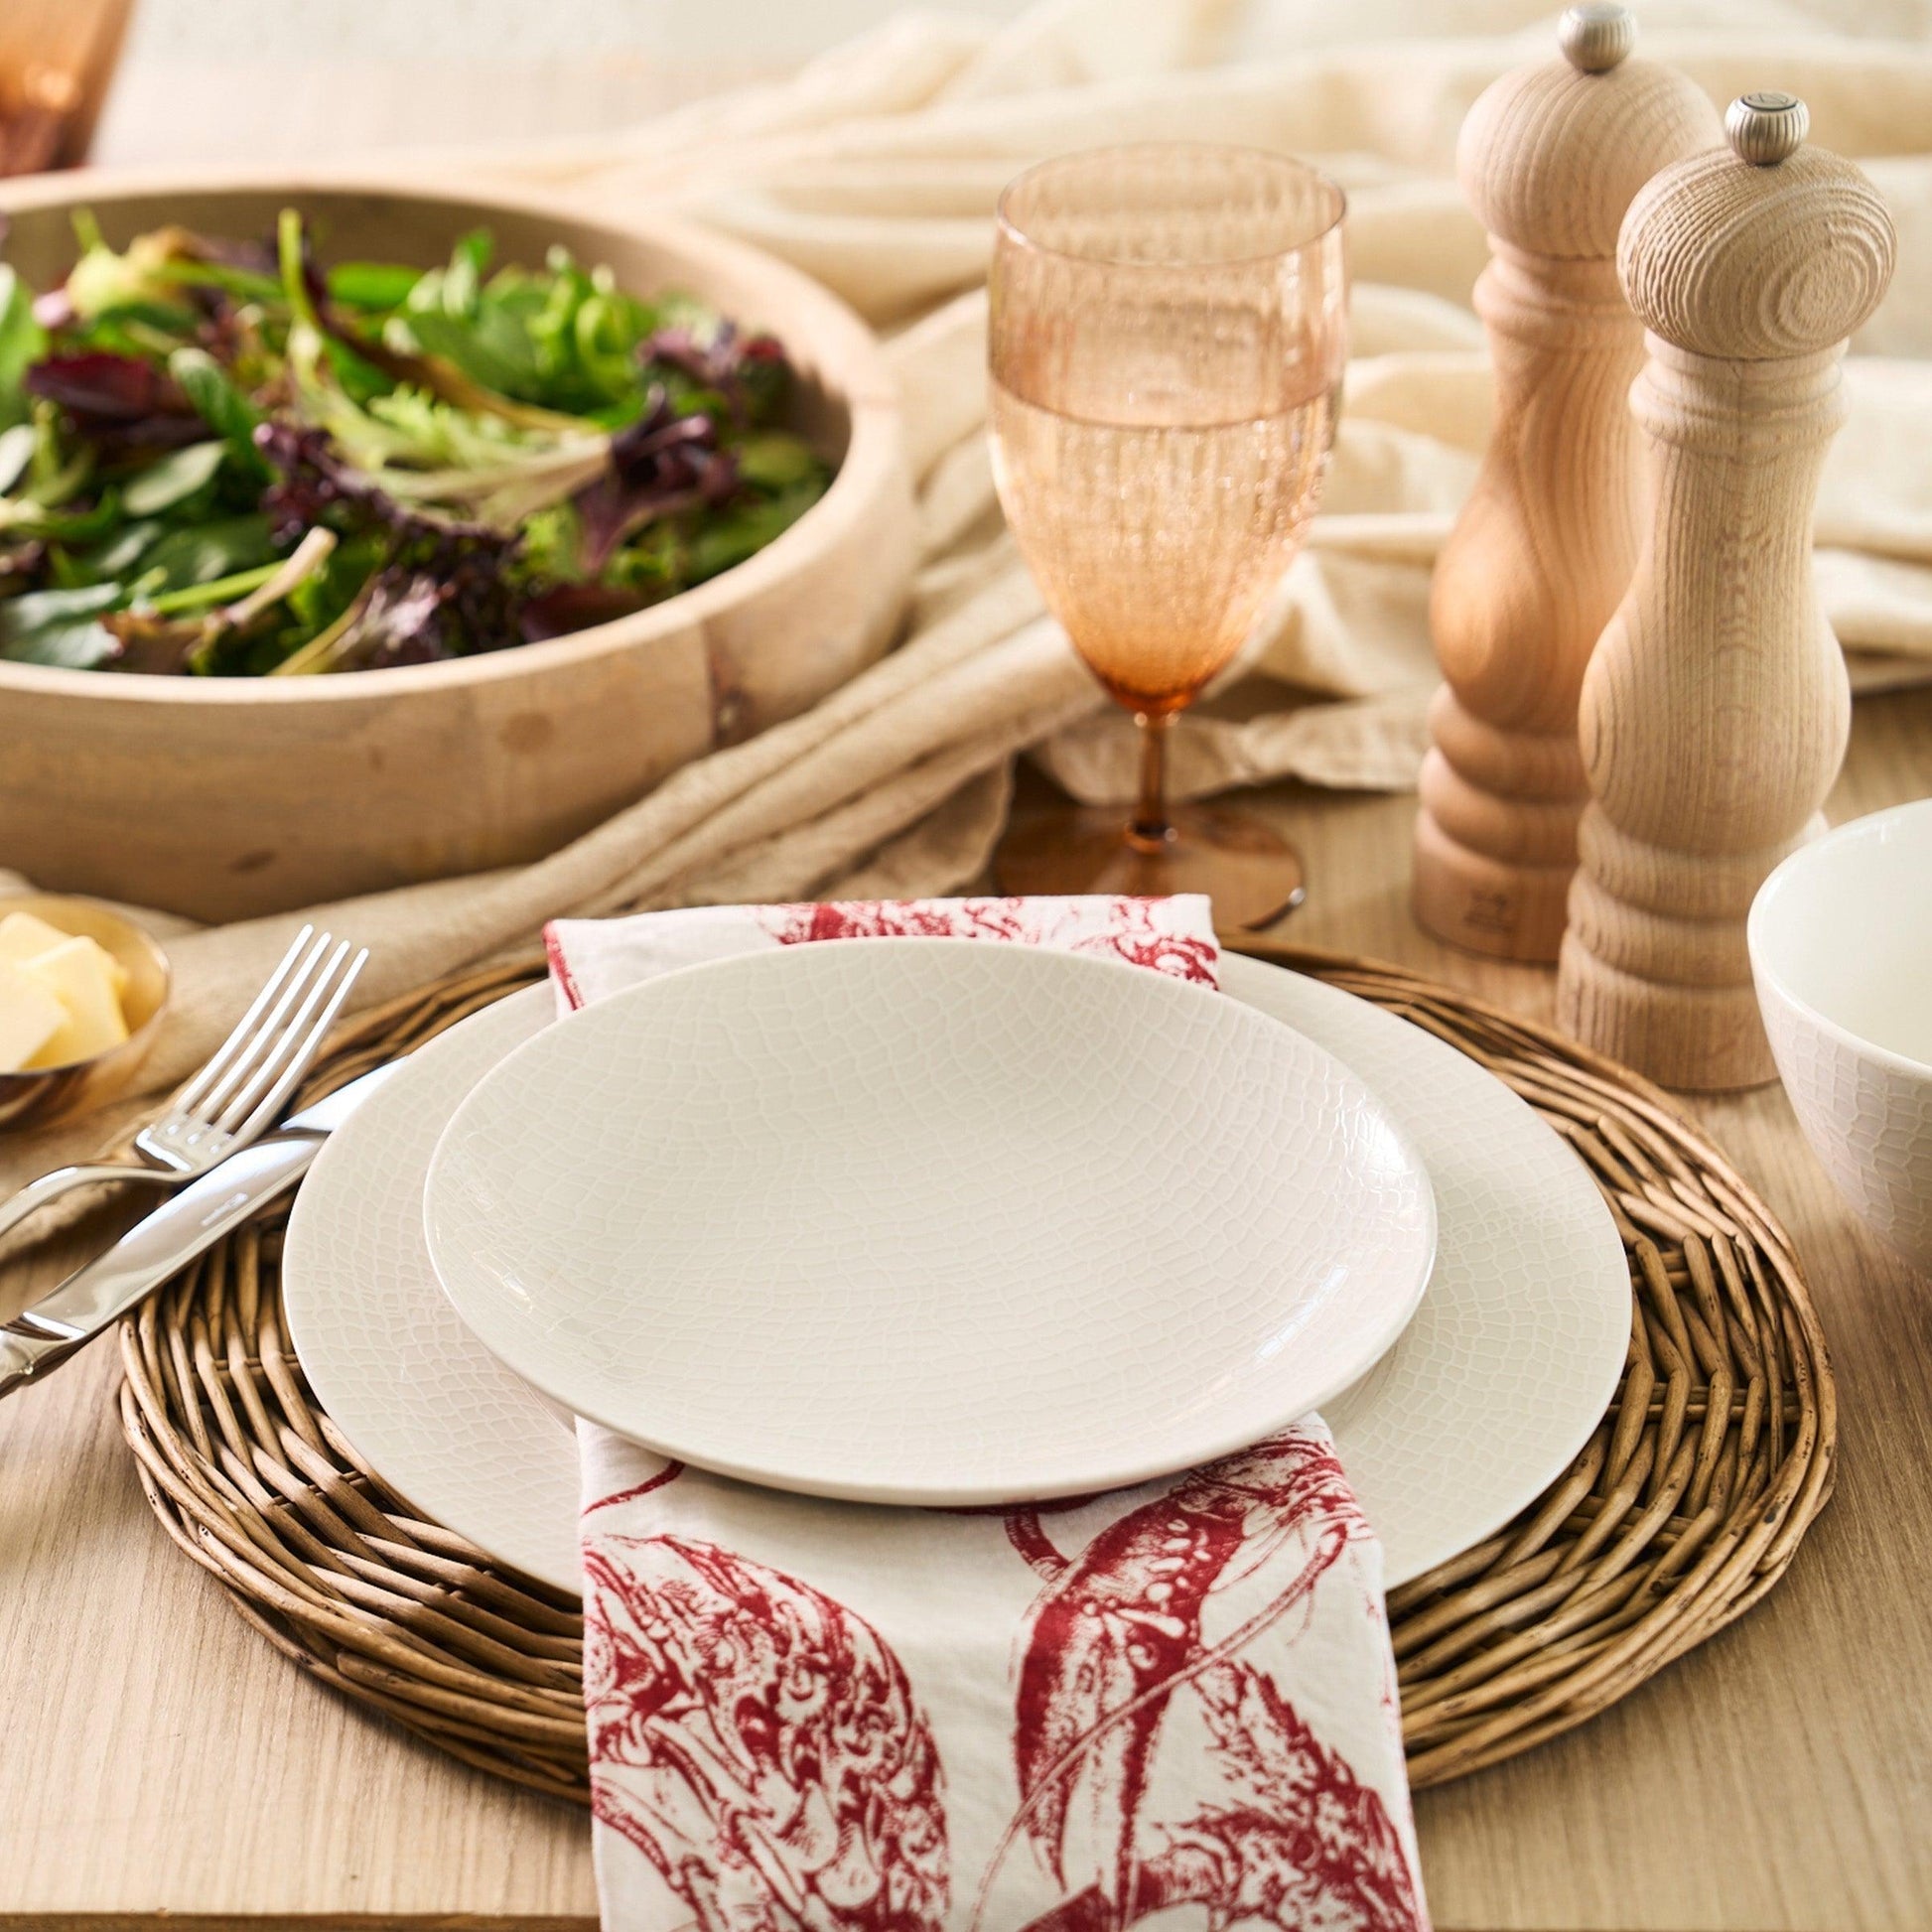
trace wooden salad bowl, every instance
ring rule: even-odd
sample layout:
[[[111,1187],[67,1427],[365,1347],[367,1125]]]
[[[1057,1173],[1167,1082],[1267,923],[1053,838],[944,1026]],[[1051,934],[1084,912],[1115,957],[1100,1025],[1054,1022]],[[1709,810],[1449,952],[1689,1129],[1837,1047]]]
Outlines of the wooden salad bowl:
[[[75,255],[70,212],[91,208],[111,245],[169,221],[220,236],[269,233],[284,206],[313,217],[323,259],[371,258],[434,266],[468,229],[490,228],[499,261],[538,264],[556,242],[639,295],[679,287],[781,340],[801,377],[792,426],[837,466],[828,493],[777,539],[737,568],[648,610],[565,637],[434,664],[292,678],[210,678],[63,670],[0,662],[0,860],[45,890],[89,893],[217,922],[539,858],[601,822],[683,764],[803,711],[882,654],[891,639],[914,566],[915,525],[895,383],[875,338],[840,301],[799,272],[746,245],[648,214],[618,227],[580,220],[534,201],[458,196],[339,179],[142,173],[0,184],[5,255],[37,289],[63,277]]]

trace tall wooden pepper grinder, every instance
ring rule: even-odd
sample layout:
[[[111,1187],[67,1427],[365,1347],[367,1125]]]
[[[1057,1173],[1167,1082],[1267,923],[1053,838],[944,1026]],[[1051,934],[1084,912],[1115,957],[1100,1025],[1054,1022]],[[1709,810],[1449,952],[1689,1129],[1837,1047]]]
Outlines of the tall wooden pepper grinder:
[[[1492,260],[1474,289],[1497,372],[1496,426],[1472,493],[1435,569],[1430,627],[1447,682],[1433,705],[1416,834],[1414,909],[1424,927],[1462,947],[1519,960],[1556,960],[1587,788],[1575,738],[1578,695],[1588,655],[1631,576],[1641,527],[1640,445],[1625,400],[1643,358],[1641,333],[1616,281],[1617,231],[1633,196],[1660,169],[1723,140],[1710,100],[1676,70],[1629,58],[1635,28],[1621,5],[1572,6],[1559,29],[1563,59],[1503,75],[1475,101],[1461,128],[1457,164],[1465,196],[1491,235]]]
[[[1817,812],[1837,772],[1849,731],[1850,697],[1842,654],[1812,587],[1811,524],[1820,468],[1845,412],[1841,391],[1844,340],[1875,310],[1893,271],[1894,231],[1881,198],[1856,166],[1804,143],[1808,112],[1793,95],[1753,92],[1732,103],[1725,121],[1730,147],[1664,172],[1634,201],[1622,229],[1617,265],[1631,305],[1648,329],[1649,361],[1631,394],[1631,409],[1651,446],[1651,520],[1635,575],[1590,663],[1581,702],[1581,746],[1591,789],[1559,971],[1559,1020],[1574,1035],[1668,1085],[1710,1090],[1761,1084],[1775,1074],[1751,988],[1744,923],[1754,892],[1783,856],[1823,826]]]

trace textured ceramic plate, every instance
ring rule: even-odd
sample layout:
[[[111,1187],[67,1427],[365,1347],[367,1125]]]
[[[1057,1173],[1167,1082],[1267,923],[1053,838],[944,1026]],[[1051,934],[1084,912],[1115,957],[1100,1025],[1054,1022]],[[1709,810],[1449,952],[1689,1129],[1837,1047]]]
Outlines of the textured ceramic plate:
[[[1440,1212],[1436,1267],[1418,1314],[1368,1375],[1325,1409],[1350,1478],[1383,1543],[1388,1585],[1403,1584],[1478,1542],[1532,1501],[1564,1468],[1600,1419],[1624,1362],[1630,1298],[1623,1253],[1600,1197],[1580,1163],[1529,1109],[1467,1057],[1375,1006],[1305,977],[1247,959],[1226,958],[1221,969],[1225,993],[1291,1024],[1342,1059],[1379,1091],[1429,1166]],[[434,1280],[421,1223],[430,1151],[461,1100],[503,1055],[552,1022],[554,996],[538,986],[491,1006],[426,1045],[327,1146],[299,1194],[282,1267],[291,1338],[320,1402],[359,1454],[419,1510],[522,1571],[566,1589],[577,1587],[577,1461],[569,1418],[505,1368],[465,1328]]]
[[[512,1052],[459,1107],[432,1158],[424,1217],[433,1264],[460,1315],[501,1360],[571,1410],[672,1458],[771,1487],[868,1502],[965,1506],[1101,1491],[1209,1459],[1266,1435],[1349,1386],[1405,1326],[1427,1282],[1436,1241],[1433,1193],[1421,1162],[1367,1086],[1304,1035],[1213,991],[1124,964],[1036,948],[909,938],[786,949],[675,972],[592,1005]]]

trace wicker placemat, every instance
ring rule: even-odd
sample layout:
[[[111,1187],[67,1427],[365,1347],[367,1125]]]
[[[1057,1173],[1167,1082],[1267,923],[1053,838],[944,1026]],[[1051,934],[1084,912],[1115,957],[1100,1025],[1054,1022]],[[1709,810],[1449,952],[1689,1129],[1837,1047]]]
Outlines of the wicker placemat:
[[[1555,1034],[1388,966],[1326,953],[1273,950],[1268,955],[1418,1023],[1484,1064],[1538,1110],[1587,1164],[1609,1201],[1628,1254],[1633,1291],[1630,1364],[1604,1420],[1565,1476],[1501,1534],[1390,1595],[1412,1782],[1433,1785],[1520,1752],[1586,1720],[1750,1607],[1778,1580],[1831,1489],[1836,1421],[1833,1381],[1809,1293],[1783,1230],[1716,1149],[1656,1088]],[[268,1214],[224,1242],[123,1326],[122,1420],[154,1511],[182,1549],[218,1579],[241,1614],[300,1667],[472,1764],[570,1799],[586,1797],[578,1604],[419,1518],[366,1467],[317,1408],[284,1338],[277,1274],[284,1214]],[[311,1084],[316,1095],[537,978],[536,960],[450,980],[368,1016],[342,1037]]]

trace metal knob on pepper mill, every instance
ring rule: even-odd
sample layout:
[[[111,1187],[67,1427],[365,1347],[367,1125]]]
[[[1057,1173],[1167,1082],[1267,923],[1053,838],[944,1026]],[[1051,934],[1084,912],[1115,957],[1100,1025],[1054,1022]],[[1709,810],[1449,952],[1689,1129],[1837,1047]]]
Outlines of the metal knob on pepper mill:
[[[1631,394],[1631,410],[1649,446],[1649,525],[1635,573],[1590,661],[1580,704],[1581,751],[1591,791],[1559,970],[1558,1018],[1572,1034],[1667,1085],[1714,1090],[1760,1084],[1775,1074],[1751,986],[1744,921],[1757,888],[1779,860],[1823,826],[1818,810],[1839,768],[1849,729],[1850,695],[1842,654],[1812,586],[1811,525],[1820,468],[1845,414],[1841,365],[1847,338],[1876,309],[1893,272],[1894,229],[1879,195],[1855,165],[1803,142],[1809,117],[1794,95],[1746,93],[1726,116],[1729,148],[1673,166],[1637,196],[1623,224],[1617,260],[1624,291],[1647,330],[1648,361]]]
[[[1431,599],[1431,632],[1447,682],[1433,705],[1416,833],[1414,906],[1421,924],[1453,944],[1511,959],[1556,959],[1586,787],[1576,737],[1577,698],[1589,653],[1632,573],[1641,525],[1640,443],[1625,398],[1643,358],[1640,329],[1616,281],[1617,231],[1632,198],[1659,169],[1723,140],[1715,109],[1688,77],[1630,57],[1635,27],[1622,6],[1584,5],[1563,16],[1560,60],[1504,74],[1475,101],[1462,126],[1457,161],[1465,197],[1490,233],[1492,258],[1473,295],[1487,330],[1497,384],[1495,429],[1468,501],[1437,564]]]

